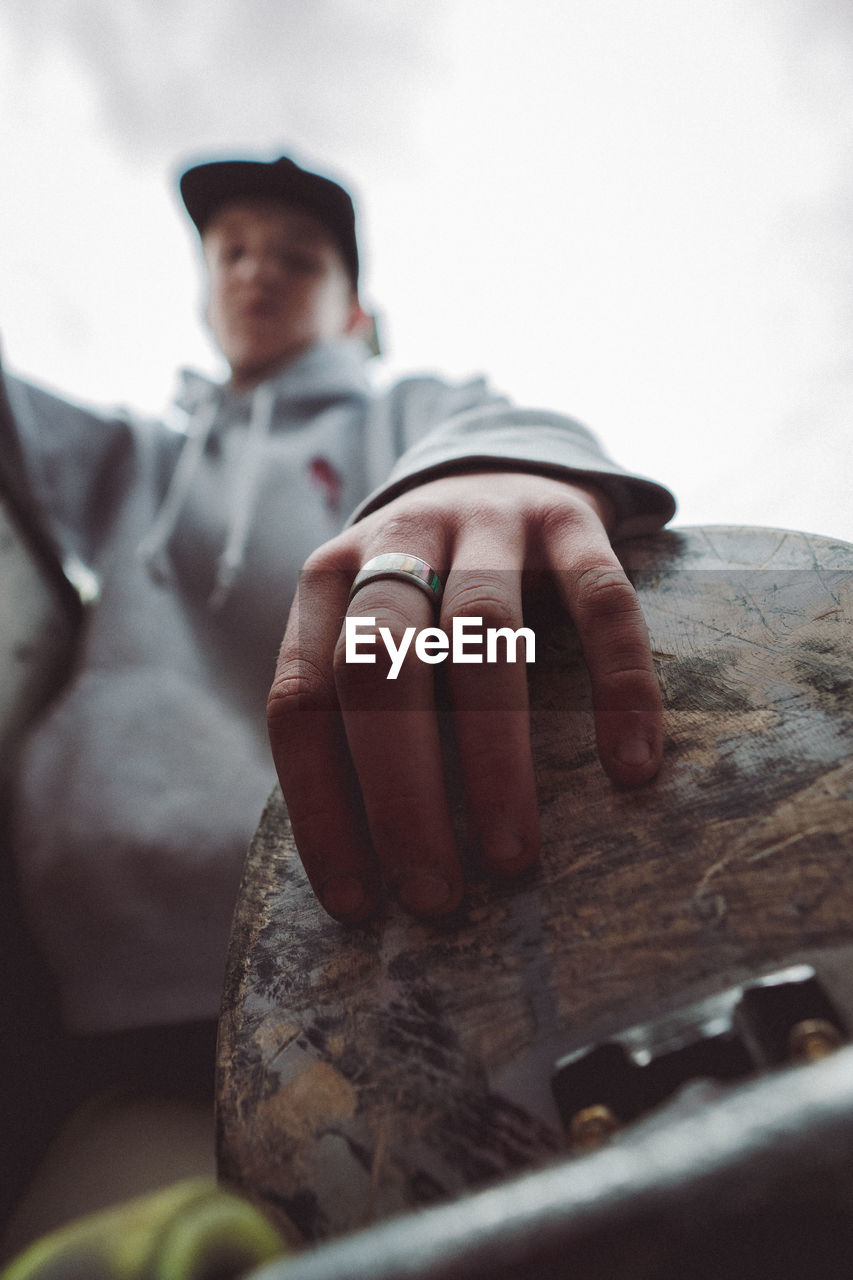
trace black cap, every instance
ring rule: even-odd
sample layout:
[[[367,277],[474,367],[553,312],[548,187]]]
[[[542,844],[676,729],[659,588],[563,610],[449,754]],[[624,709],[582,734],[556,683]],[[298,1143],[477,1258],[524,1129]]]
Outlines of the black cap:
[[[180,179],[180,192],[189,215],[201,235],[212,215],[225,203],[244,196],[269,198],[304,209],[325,225],[337,241],[354,286],[358,283],[359,264],[353,201],[347,191],[331,179],[304,169],[289,158],[283,156],[274,161],[234,160],[214,161],[195,165],[184,172]]]

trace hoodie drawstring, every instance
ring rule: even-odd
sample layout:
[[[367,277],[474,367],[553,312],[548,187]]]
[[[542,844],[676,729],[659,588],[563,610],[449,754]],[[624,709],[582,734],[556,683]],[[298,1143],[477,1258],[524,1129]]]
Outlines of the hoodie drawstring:
[[[283,431],[304,425],[323,411],[365,413],[372,394],[364,370],[365,351],[360,341],[349,339],[318,344],[277,375],[259,384],[252,396],[248,424],[242,450],[224,483],[234,478],[223,549],[217,561],[214,586],[207,605],[214,611],[222,607],[243,567],[259,486],[264,476],[263,465],[267,439],[280,425]],[[198,475],[205,451],[221,420],[223,439],[237,441],[231,432],[245,412],[243,396],[232,399],[226,389],[187,371],[177,406],[192,414],[193,421],[161,506],[137,550],[153,579],[167,585],[175,580],[168,552],[170,543]],[[281,410],[281,423],[272,421],[277,410]]]
[[[222,607],[243,565],[260,473],[260,465],[265,443],[270,432],[275,401],[275,388],[269,383],[262,383],[254,392],[245,451],[235,487],[228,533],[224,549],[218,560],[215,587],[208,600],[208,607],[215,611]]]
[[[190,489],[199,463],[209,439],[219,408],[218,399],[212,398],[204,407],[195,424],[195,430],[188,438],[181,452],[164,500],[149,531],[139,545],[138,552],[152,578],[162,585],[172,582],[173,576],[167,553],[167,548]]]
[[[254,392],[245,448],[235,482],[224,549],[218,560],[214,588],[208,600],[208,607],[215,611],[222,607],[243,565],[265,444],[271,428],[275,397],[274,387],[269,383],[260,385]],[[139,553],[153,579],[161,584],[169,584],[174,578],[169,561],[168,547],[191,488],[219,411],[219,400],[214,396],[199,414],[194,430],[183,447],[165,498],[148,533],[139,545]]]

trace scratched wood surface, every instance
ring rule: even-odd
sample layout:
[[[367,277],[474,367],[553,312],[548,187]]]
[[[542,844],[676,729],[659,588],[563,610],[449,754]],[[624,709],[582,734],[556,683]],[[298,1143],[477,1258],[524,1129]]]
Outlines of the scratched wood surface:
[[[393,907],[368,927],[347,930],[327,918],[308,891],[279,794],[272,796],[250,850],[232,936],[220,1033],[218,1082],[219,1156],[222,1176],[274,1214],[286,1213],[308,1238],[324,1238],[538,1165],[564,1149],[548,1086],[554,1060],[609,1020],[632,1022],[661,1000],[713,990],[848,939],[853,929],[853,546],[792,532],[708,527],[671,532],[625,544],[622,555],[643,603],[665,697],[666,759],[657,780],[640,790],[618,790],[596,762],[587,676],[570,626],[537,627],[537,662],[530,675],[532,727],[543,828],[542,865],[521,885],[474,878],[462,911],[447,925],[419,925]]]

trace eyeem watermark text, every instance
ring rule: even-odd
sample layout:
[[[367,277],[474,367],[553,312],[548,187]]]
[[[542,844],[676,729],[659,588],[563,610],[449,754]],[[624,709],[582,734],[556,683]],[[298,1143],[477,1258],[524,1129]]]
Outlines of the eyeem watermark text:
[[[535,663],[535,634],[530,628],[491,627],[483,629],[483,619],[476,617],[453,617],[451,637],[439,627],[427,627],[418,631],[414,626],[406,627],[398,646],[389,628],[381,626],[377,629],[375,617],[345,617],[345,662],[371,664],[376,662],[375,644],[378,638],[383,642],[391,661],[386,679],[396,679],[414,638],[414,653],[423,663],[438,664],[450,657],[454,663],[495,663],[503,660],[516,663],[518,641],[524,641],[524,662]]]

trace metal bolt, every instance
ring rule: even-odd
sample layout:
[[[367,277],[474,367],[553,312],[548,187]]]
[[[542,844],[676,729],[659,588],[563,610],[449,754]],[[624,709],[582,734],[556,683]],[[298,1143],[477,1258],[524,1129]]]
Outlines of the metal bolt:
[[[839,1048],[842,1042],[841,1033],[834,1025],[822,1019],[805,1019],[794,1025],[789,1033],[788,1044],[790,1056],[794,1059],[805,1062],[818,1060],[827,1056]]]
[[[620,1127],[620,1123],[616,1115],[607,1105],[595,1104],[579,1110],[572,1118],[569,1125],[569,1136],[572,1147],[588,1150],[603,1145]]]

